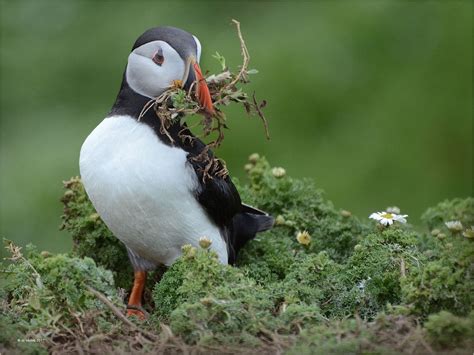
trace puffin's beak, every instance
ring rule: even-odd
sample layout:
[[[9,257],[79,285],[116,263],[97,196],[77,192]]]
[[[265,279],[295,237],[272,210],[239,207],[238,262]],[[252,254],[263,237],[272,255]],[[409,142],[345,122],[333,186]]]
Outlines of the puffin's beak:
[[[189,62],[189,67],[193,67],[188,69],[188,77],[186,81],[186,86],[191,86],[192,82],[197,81],[195,89],[196,91],[196,96],[201,106],[207,114],[211,115],[215,114],[215,110],[213,106],[211,97],[210,92],[205,79],[198,64],[194,58],[195,57],[190,57]]]
[[[193,65],[197,80],[196,95],[198,98],[201,105],[205,110],[207,112],[212,115],[215,113],[214,107],[213,106],[211,97],[210,92],[205,79],[197,62],[196,61]]]

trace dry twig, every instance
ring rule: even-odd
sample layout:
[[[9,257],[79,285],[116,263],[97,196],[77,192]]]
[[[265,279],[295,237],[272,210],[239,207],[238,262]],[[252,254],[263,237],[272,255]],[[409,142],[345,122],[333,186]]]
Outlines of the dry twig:
[[[156,335],[140,328],[128,319],[111,301],[107,299],[107,297],[100,292],[89,286],[85,285],[86,289],[93,294],[100,300],[124,323],[134,330],[138,331],[155,342],[158,338]]]

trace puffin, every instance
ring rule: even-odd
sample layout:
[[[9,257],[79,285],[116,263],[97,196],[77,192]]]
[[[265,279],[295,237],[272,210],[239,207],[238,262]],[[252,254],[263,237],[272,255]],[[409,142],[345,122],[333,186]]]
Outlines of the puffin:
[[[79,166],[82,183],[90,200],[103,221],[111,231],[125,246],[134,271],[134,279],[127,306],[127,315],[144,318],[146,313],[142,306],[142,299],[147,273],[160,265],[171,266],[182,253],[182,246],[188,244],[197,247],[202,236],[212,241],[209,249],[213,250],[222,264],[234,264],[239,250],[258,233],[271,229],[275,219],[265,212],[243,203],[237,190],[228,174],[206,177],[202,159],[196,159],[206,153],[211,160],[215,158],[213,152],[178,119],[163,132],[160,121],[153,109],[142,113],[145,105],[175,85],[180,85],[185,90],[194,90],[203,115],[211,115],[215,113],[210,92],[199,65],[201,54],[201,44],[197,37],[186,31],[175,27],[155,27],[144,32],[135,42],[129,55],[118,95],[109,113],[87,137],[80,150]],[[183,135],[194,139],[182,139]]]

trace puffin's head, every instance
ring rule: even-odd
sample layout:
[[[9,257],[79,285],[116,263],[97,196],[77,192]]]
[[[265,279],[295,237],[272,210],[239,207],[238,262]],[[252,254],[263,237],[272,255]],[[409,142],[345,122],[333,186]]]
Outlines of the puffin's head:
[[[148,30],[141,35],[135,43],[129,56],[126,71],[126,80],[131,89],[141,95],[151,98],[156,98],[173,85],[180,84],[187,90],[197,79],[196,93],[202,107],[209,113],[214,112],[208,87],[199,67],[199,63],[201,52],[201,46],[198,38],[183,30],[172,27],[157,27]]]

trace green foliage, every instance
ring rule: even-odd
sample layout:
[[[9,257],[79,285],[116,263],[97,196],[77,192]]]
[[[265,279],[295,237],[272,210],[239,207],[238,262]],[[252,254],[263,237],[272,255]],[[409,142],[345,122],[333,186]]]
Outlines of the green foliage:
[[[400,281],[414,269],[418,267],[419,253],[415,245],[416,241],[416,234],[393,226],[388,229],[367,235],[355,246],[353,254],[344,265],[342,272],[348,281],[349,289],[339,295],[334,295],[341,306],[334,308],[332,315],[344,316],[357,311],[361,317],[371,319],[388,304],[399,304],[401,297],[401,288]]]
[[[291,328],[317,321],[321,319],[319,308],[313,306],[291,305],[276,309],[283,297],[282,288],[279,293],[277,287],[258,285],[252,278],[248,277],[237,268],[220,264],[215,254],[202,249],[196,249],[190,246],[184,246],[182,258],[170,268],[169,272],[165,274],[162,281],[156,285],[154,292],[157,319],[168,320],[173,331],[183,337],[186,342],[203,344],[214,343],[235,345],[240,343],[253,344],[260,344],[259,334],[276,331],[289,332]]]
[[[421,217],[422,221],[431,229],[437,228],[446,229],[445,222],[452,221],[460,221],[462,225],[468,227],[474,225],[474,197],[470,197],[465,199],[458,198],[451,200],[446,200],[427,210]]]
[[[213,335],[220,337],[237,337],[241,342],[241,337],[250,334],[255,336],[258,330],[257,324],[267,318],[271,318],[270,311],[273,305],[271,300],[254,281],[246,277],[236,268],[220,264],[215,254],[203,249],[197,249],[188,245],[183,247],[183,255],[179,261],[175,263],[156,286],[153,293],[157,316],[162,319],[169,319],[172,330],[184,337],[186,341],[193,343],[204,342]]]
[[[194,109],[196,106],[196,104],[192,102],[189,102],[186,97],[187,96],[187,92],[185,90],[179,89],[175,93],[171,95],[172,104],[174,108],[181,109]]]
[[[260,284],[264,284],[284,279],[294,261],[296,251],[300,249],[298,244],[293,236],[288,235],[288,228],[276,227],[265,234],[259,234],[241,250],[238,256],[237,264],[246,275],[254,279]]]
[[[90,257],[80,258],[64,254],[52,255],[46,252],[39,253],[30,244],[24,256],[19,248],[9,242],[8,247],[11,254],[10,262],[3,272],[5,286],[1,294],[2,301],[0,315],[0,342],[8,353],[46,354],[45,346],[55,345],[54,337],[60,338],[70,334],[75,334],[75,338],[89,337],[95,333],[108,332],[117,327],[117,322],[109,308],[90,291],[99,292],[117,307],[123,308],[124,304],[119,297],[110,271],[96,265]]]
[[[294,233],[301,230],[307,230],[311,234],[313,241],[310,246],[310,252],[326,251],[335,261],[343,261],[352,251],[359,238],[368,231],[368,227],[349,213],[335,209],[332,203],[324,198],[322,190],[316,188],[313,181],[306,179],[293,179],[277,168],[272,169],[266,159],[255,154],[249,157],[249,162],[246,166],[250,183],[244,186],[240,186],[240,190],[243,200],[260,208],[278,217],[279,225],[287,228]]]
[[[229,266],[222,266],[216,258],[214,253],[196,249],[186,244],[183,248],[183,256],[171,266],[169,270],[164,274],[162,280],[154,287],[153,296],[157,315],[162,318],[168,318],[172,311],[185,301],[194,302],[207,295],[209,291],[226,282],[235,281],[235,269]]]
[[[460,347],[469,345],[468,341],[472,347],[474,340],[474,311],[470,312],[469,317],[463,318],[458,317],[447,311],[442,311],[438,313],[430,315],[424,326],[428,333],[428,335],[433,344],[440,348],[453,347],[454,344]]]
[[[474,293],[474,241],[464,235],[462,230],[453,231],[444,226],[445,221],[458,219],[468,226],[474,213],[471,199],[446,201],[426,212],[424,218],[427,224],[438,231],[418,232],[409,225],[395,224],[387,228],[375,223],[363,223],[346,211],[338,211],[310,181],[288,178],[284,169],[271,167],[265,159],[253,154],[247,165],[249,184],[236,183],[243,200],[276,216],[276,225],[272,230],[259,234],[245,245],[238,256],[236,266],[222,265],[213,251],[183,245],[183,254],[164,274],[161,280],[154,285],[151,299],[146,302],[151,314],[148,322],[142,324],[147,331],[162,332],[160,339],[173,339],[196,349],[225,349],[230,352],[241,348],[274,351],[289,347],[289,353],[387,353],[401,351],[430,352],[431,348],[456,350],[455,341],[468,348],[473,315]],[[25,258],[11,247],[15,262],[8,266],[4,296],[6,307],[3,322],[18,325],[8,334],[37,333],[42,329],[54,329],[61,325],[78,332],[76,321],[95,311],[94,331],[118,329],[111,313],[85,286],[91,286],[121,306],[113,281],[113,276],[127,289],[132,283],[122,268],[129,265],[125,250],[100,220],[86,196],[79,179],[66,182],[64,225],[72,234],[74,241],[74,255],[39,253],[30,248]],[[111,350],[131,343],[123,340],[111,343]],[[163,351],[161,342],[158,349],[145,346],[150,351]],[[301,239],[302,230],[308,230],[305,239]]]
[[[128,289],[133,281],[132,277],[133,273],[130,265],[125,247],[110,231],[100,218],[87,196],[83,186],[79,178],[76,177],[64,182],[66,190],[61,201],[64,203],[63,222],[62,228],[67,230],[71,234],[73,241],[73,253],[80,257],[90,257],[99,265],[113,272],[116,286]]]
[[[101,267],[97,267],[94,261],[89,257],[82,258],[72,257],[65,254],[52,255],[37,252],[34,247],[28,245],[26,256],[22,255],[20,249],[10,244],[9,248],[12,253],[12,262],[7,267],[4,272],[6,280],[4,292],[4,296],[12,312],[25,321],[33,328],[39,327],[55,327],[59,324],[71,325],[74,320],[74,314],[84,314],[88,311],[97,310],[104,311],[104,320],[109,316],[102,302],[86,289],[90,287],[102,293],[113,302],[121,305],[114,283],[112,273]]]
[[[8,350],[8,354],[18,354],[39,355],[48,354],[47,350],[39,344],[45,339],[35,337],[31,338],[26,338],[25,335],[29,329],[29,324],[17,317],[16,318],[12,312],[8,313],[3,310],[0,313],[0,353],[7,353],[3,351]]]
[[[225,57],[220,54],[216,51],[217,52],[213,55],[211,56],[214,58],[218,61],[221,67],[221,70],[224,71],[227,69]]]
[[[430,249],[424,251],[423,257],[420,261],[420,267],[414,268],[408,276],[402,280],[403,301],[411,307],[414,313],[424,317],[442,310],[448,310],[458,315],[466,315],[473,309],[474,299],[474,242],[465,238],[458,234],[445,237],[441,239],[431,236]]]

